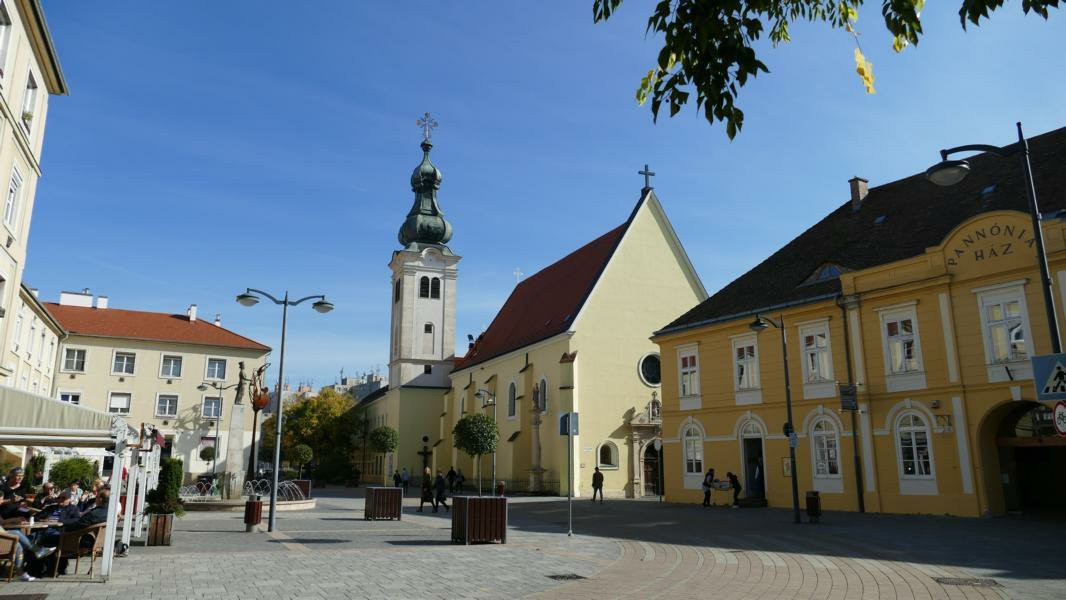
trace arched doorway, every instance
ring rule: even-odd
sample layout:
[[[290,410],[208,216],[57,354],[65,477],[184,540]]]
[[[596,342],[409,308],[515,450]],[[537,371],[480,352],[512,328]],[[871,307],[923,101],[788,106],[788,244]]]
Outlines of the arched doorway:
[[[654,442],[646,444],[643,456],[643,496],[659,495],[662,488],[660,478],[660,452],[656,450]]]
[[[740,432],[743,465],[745,494],[745,498],[761,500],[765,498],[764,445],[763,440],[764,432],[759,422],[753,420],[749,420],[742,425]]]
[[[1066,510],[1066,481],[1060,475],[1066,471],[1066,439],[1057,435],[1052,418],[1053,412],[1048,406],[1034,402],[1025,401],[1009,403],[996,408],[985,418],[981,431],[982,456],[984,460],[985,485],[989,503],[988,512],[992,514],[1004,514],[1010,512],[1028,513]]]

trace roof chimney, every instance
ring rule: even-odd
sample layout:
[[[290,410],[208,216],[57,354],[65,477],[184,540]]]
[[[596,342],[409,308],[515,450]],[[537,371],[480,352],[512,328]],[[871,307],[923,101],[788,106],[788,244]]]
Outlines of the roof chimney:
[[[857,176],[849,179],[851,200],[853,212],[857,212],[861,207],[862,203],[868,194],[868,180]]]
[[[84,292],[80,292],[60,291],[60,297],[59,304],[66,306],[92,307],[93,301],[92,295],[87,290]]]
[[[221,327],[221,315],[220,313],[216,313],[214,321],[214,325],[217,327]]]
[[[96,302],[96,308],[101,309],[108,309],[109,299],[107,296],[98,296]]]
[[[188,307],[187,312],[188,320],[191,322],[195,322],[197,319],[197,304],[192,304]]]
[[[39,298],[39,289],[37,288],[30,288],[31,293],[35,298]]]

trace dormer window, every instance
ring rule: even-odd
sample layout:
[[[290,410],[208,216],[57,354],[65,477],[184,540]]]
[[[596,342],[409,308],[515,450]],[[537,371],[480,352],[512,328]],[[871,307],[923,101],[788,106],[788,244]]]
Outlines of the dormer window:
[[[843,273],[850,270],[836,263],[826,262],[819,267],[800,285],[809,285],[838,278]]]

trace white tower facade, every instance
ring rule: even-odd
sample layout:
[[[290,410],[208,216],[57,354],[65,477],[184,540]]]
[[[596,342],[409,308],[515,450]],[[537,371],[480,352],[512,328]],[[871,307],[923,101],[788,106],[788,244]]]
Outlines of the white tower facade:
[[[442,178],[441,172],[432,163],[429,156],[432,145],[429,139],[431,127],[426,127],[422,144],[423,160],[411,175],[411,187],[415,194],[414,203],[399,231],[398,238],[403,249],[394,252],[391,262],[391,333],[389,371],[389,387],[415,386],[448,387],[454,357],[457,266],[460,259],[447,245],[453,231],[436,202]]]

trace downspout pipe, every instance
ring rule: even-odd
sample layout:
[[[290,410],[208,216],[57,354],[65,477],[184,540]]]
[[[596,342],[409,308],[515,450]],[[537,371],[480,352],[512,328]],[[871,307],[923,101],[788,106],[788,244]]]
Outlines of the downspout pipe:
[[[847,376],[849,386],[855,386],[850,340],[849,323],[847,311],[848,305],[858,306],[858,295],[845,296],[841,294],[836,297],[835,302],[841,311],[843,327]],[[857,409],[850,411],[853,445],[854,469],[856,484],[856,492],[858,509],[859,513],[865,513],[864,490],[860,451]]]

